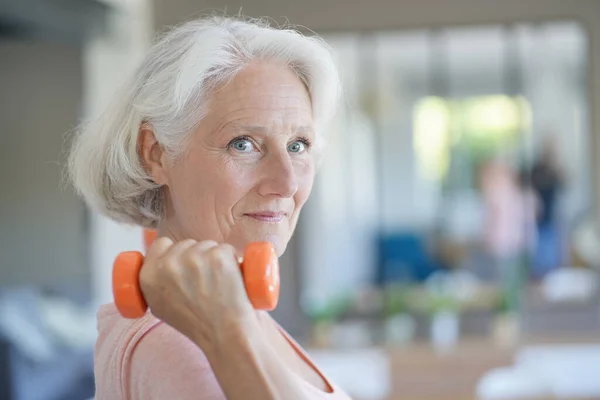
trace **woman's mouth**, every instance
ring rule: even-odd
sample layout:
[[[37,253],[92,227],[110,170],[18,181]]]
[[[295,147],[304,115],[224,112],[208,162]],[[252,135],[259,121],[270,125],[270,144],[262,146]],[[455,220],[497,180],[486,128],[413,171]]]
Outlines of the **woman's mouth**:
[[[255,213],[250,213],[244,214],[247,216],[261,222],[268,223],[277,223],[281,222],[286,215],[286,213],[282,212],[257,212]]]

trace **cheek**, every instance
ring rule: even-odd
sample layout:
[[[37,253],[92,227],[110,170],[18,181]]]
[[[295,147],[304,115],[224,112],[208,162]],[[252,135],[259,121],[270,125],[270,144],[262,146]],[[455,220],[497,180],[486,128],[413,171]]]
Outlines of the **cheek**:
[[[215,168],[206,158],[194,157],[192,152],[187,158],[179,160],[172,168],[169,175],[170,188],[172,199],[174,206],[179,213],[187,215],[188,219],[190,213],[196,214],[203,211],[203,208],[209,207],[211,201],[210,196],[218,193],[213,186],[221,180],[215,179],[214,174],[223,170]]]
[[[312,190],[313,185],[315,176],[315,169],[313,164],[303,165],[297,169],[298,185],[298,189],[294,197],[296,209],[300,209],[307,200]]]
[[[251,165],[247,165],[236,160],[229,158],[220,163],[218,168],[212,172],[211,179],[215,188],[226,198],[236,198],[238,199],[248,192],[255,185],[257,173]]]
[[[209,207],[209,211],[230,209],[251,190],[256,180],[256,171],[251,165],[247,165],[222,154],[203,154],[202,157],[197,157],[197,159],[189,158],[175,165],[170,174],[171,189],[174,202],[180,204],[186,208],[190,208],[197,212],[199,207],[204,208]]]
[[[181,168],[173,171],[169,187],[173,204],[177,215],[186,219],[190,218],[193,215],[197,214],[199,210],[202,210],[204,204],[207,203],[206,194],[210,192],[205,189],[211,184],[206,180],[207,176],[203,174],[192,174],[188,168]]]
[[[236,214],[236,207],[240,204],[244,204],[243,200],[255,186],[257,181],[257,170],[251,165],[244,164],[230,158],[224,158],[217,165],[219,166],[210,173],[209,191],[213,197],[213,206],[219,215],[230,217],[231,213]]]

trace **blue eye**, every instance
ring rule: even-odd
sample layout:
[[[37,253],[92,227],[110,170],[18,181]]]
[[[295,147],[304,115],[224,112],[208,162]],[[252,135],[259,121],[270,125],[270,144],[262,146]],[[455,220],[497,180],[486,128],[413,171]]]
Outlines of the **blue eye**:
[[[240,152],[251,152],[254,148],[253,144],[249,139],[245,138],[239,138],[235,139],[230,143],[230,147]]]
[[[297,141],[295,142],[294,142],[288,146],[288,150],[292,153],[300,153],[306,150],[306,144],[302,141]]]

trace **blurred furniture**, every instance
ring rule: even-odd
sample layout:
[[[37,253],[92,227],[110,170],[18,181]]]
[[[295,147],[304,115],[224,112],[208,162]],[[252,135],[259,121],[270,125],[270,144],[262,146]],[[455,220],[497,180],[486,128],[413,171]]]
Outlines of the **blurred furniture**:
[[[481,400],[494,400],[538,398],[554,396],[559,399],[587,399],[600,398],[600,382],[597,375],[597,368],[600,363],[600,343],[595,344],[553,344],[525,346],[516,353],[513,365],[508,368],[499,368],[488,372],[480,381],[477,390],[478,395]]]
[[[431,273],[441,268],[440,263],[435,260],[427,249],[427,245],[424,239],[413,233],[408,232],[406,233],[398,233],[379,236],[379,256],[377,280],[377,284],[384,284],[393,282],[422,281],[426,279]]]
[[[596,378],[598,370],[591,365],[597,365],[600,354],[600,335],[549,335],[523,337],[518,346],[510,347],[497,345],[490,337],[465,337],[454,347],[445,351],[437,351],[426,341],[418,341],[403,347],[378,346],[350,349],[321,349],[307,348],[311,356],[328,376],[347,392],[355,400],[487,400],[476,395],[487,384],[487,394],[501,393],[508,394],[509,388],[515,396],[523,386],[529,389],[530,394],[537,388],[546,389],[543,397],[503,397],[504,400],[546,400],[573,399],[600,400],[600,397],[576,397],[577,392],[600,390],[600,385]],[[515,366],[528,366],[532,374],[520,387],[518,376],[511,372]],[[559,397],[547,397],[549,386],[563,395]],[[537,377],[540,382],[544,381],[545,387],[538,383],[531,376]],[[494,378],[490,385],[490,375]],[[495,400],[500,397],[488,397]],[[501,389],[497,390],[499,381]]]
[[[561,351],[570,353],[565,359],[574,366],[579,365],[577,374],[581,375],[585,365],[581,353],[586,347],[600,348],[600,336],[562,336],[549,336],[525,337],[517,348],[507,348],[499,347],[489,340],[475,338],[462,340],[452,351],[445,353],[437,353],[427,343],[422,343],[402,349],[389,349],[391,371],[391,393],[385,400],[401,400],[405,399],[418,400],[479,400],[476,395],[476,390],[482,378],[492,371],[502,368],[508,368],[519,362],[534,362],[531,358],[544,357],[544,360],[557,359]],[[527,400],[555,399],[551,397],[527,398]],[[565,389],[569,376],[563,375],[563,387]],[[588,368],[587,374],[597,374],[597,370]],[[598,356],[590,353],[586,360]],[[554,374],[560,366],[555,362]],[[588,400],[599,399],[595,397],[584,397]]]
[[[57,298],[44,296],[39,288],[29,287],[0,289],[0,400],[80,400],[92,397],[95,391],[93,364],[93,345],[82,330],[87,324],[83,318],[67,318],[72,317],[65,305],[70,304]],[[58,333],[58,332],[76,334],[83,342],[79,342]]]
[[[436,352],[429,344],[421,342],[400,348],[378,347],[351,350],[327,349],[308,349],[311,356],[326,374],[349,394],[355,400],[466,400],[475,399],[475,390],[479,381],[483,375],[494,368],[511,365],[514,353],[512,350],[493,347],[487,340],[464,340],[451,351],[443,353]],[[379,376],[371,376],[372,371]]]
[[[600,339],[600,293],[596,292],[588,298],[559,301],[551,301],[543,292],[543,288],[539,285],[530,285],[525,294],[523,314],[524,329],[526,334],[535,336],[544,335],[551,335],[566,336],[576,334],[597,334]]]
[[[511,365],[513,354],[511,350],[491,346],[487,340],[474,339],[460,342],[457,347],[446,353],[438,353],[426,342],[403,348],[388,350],[391,362],[392,389],[388,400],[412,399],[410,400],[458,399],[465,400],[474,399],[475,389],[480,378],[488,371],[497,367]]]
[[[77,352],[66,349],[58,353],[56,357],[45,363],[33,363],[12,347],[9,352],[9,372],[11,392],[10,397],[0,397],[3,400],[81,400],[92,397],[95,391],[93,368],[93,352]]]

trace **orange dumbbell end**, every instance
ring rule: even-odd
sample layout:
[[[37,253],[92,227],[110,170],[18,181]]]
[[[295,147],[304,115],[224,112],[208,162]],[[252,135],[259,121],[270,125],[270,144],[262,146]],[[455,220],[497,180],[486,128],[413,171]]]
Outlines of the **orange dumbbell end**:
[[[258,310],[265,310],[269,311],[275,309],[277,305],[279,296],[280,280],[278,258],[272,245],[267,242],[253,242],[246,247],[241,268],[247,294],[254,308]]]
[[[156,238],[157,236],[157,231],[152,229],[144,229],[143,232],[143,238],[144,246],[146,250],[149,248]]]
[[[113,273],[112,277],[113,293],[117,308],[123,317],[128,318],[139,318],[143,316],[148,308],[143,296],[139,283],[139,274],[144,262],[144,256],[138,251],[121,252],[116,258],[113,265]]]

